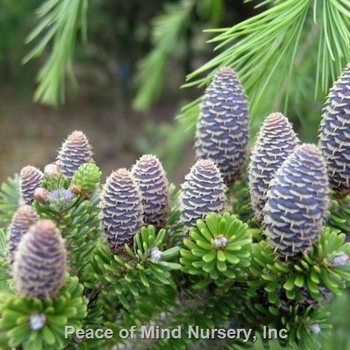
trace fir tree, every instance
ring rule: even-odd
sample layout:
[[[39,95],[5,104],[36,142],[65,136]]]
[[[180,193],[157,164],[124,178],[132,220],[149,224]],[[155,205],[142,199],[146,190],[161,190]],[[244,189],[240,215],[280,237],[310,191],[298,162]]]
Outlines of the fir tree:
[[[165,203],[157,207],[160,212],[153,224],[148,221],[150,183],[141,169],[117,169],[102,184],[99,166],[92,162],[90,144],[82,152],[64,142],[59,152],[58,162],[35,170],[35,181],[26,182],[17,174],[2,185],[0,196],[0,221],[5,225],[0,231],[0,348],[34,349],[110,349],[114,347],[149,349],[242,349],[251,347],[254,337],[263,337],[262,344],[269,346],[269,338],[264,336],[266,328],[283,331],[277,340],[282,347],[295,345],[304,350],[321,349],[321,337],[331,334],[326,307],[330,300],[348,293],[350,282],[350,244],[347,240],[350,218],[346,157],[334,159],[334,154],[347,155],[349,142],[338,142],[346,134],[348,109],[341,106],[341,118],[336,109],[339,97],[350,95],[346,69],[325,103],[323,120],[320,127],[320,149],[314,144],[292,145],[260,188],[254,180],[257,160],[255,153],[250,164],[238,163],[243,177],[228,188],[224,186],[225,171],[203,155],[192,167],[181,189],[167,181],[161,164],[156,161],[156,172],[162,175],[161,197],[168,205],[165,216]],[[278,1],[266,0],[267,10],[231,28],[216,30],[220,33],[215,39],[224,50],[191,75],[190,80],[209,69],[210,74],[188,85],[211,83],[222,67],[229,67],[237,71],[250,101],[251,121],[263,110],[269,107],[263,117],[277,110],[266,96],[291,99],[298,62],[306,57],[305,50],[317,48],[317,62],[308,73],[315,73],[315,91],[327,88],[350,59],[349,42],[349,5],[343,1],[322,2],[298,0]],[[51,39],[53,52],[40,75],[39,96],[46,102],[56,103],[64,97],[57,89],[62,83],[63,67],[71,68],[76,29],[85,27],[86,1],[46,1],[39,12],[42,21],[28,39],[34,39],[46,29],[51,29],[27,58],[39,55]],[[114,336],[100,338],[65,334],[66,326],[76,329],[110,329]],[[187,124],[196,124],[199,110],[199,100],[185,107],[182,118]],[[229,117],[244,141],[249,139],[247,123],[238,123],[234,114]],[[254,222],[256,193],[249,189],[254,185],[264,198],[258,208],[262,222]],[[248,336],[232,339],[222,336],[239,329],[249,331]],[[187,331],[197,327],[211,336],[195,336]],[[17,218],[23,212],[30,212],[30,220]],[[23,189],[31,192],[23,207]],[[82,140],[88,140],[82,132],[72,132]],[[135,328],[135,337],[122,335]],[[172,331],[182,329],[181,337],[176,337]],[[337,127],[338,120],[345,121],[343,128]],[[279,152],[277,144],[267,148]],[[271,140],[265,139],[260,145],[266,146]],[[241,108],[233,103],[232,110]]]

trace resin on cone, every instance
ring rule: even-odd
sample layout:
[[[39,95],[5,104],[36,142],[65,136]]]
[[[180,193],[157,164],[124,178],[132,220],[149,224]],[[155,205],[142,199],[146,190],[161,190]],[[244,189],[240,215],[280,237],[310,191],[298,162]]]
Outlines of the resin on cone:
[[[206,90],[201,105],[196,128],[196,133],[195,150],[197,159],[209,159],[216,163],[220,170],[224,178],[225,184],[230,184],[241,177],[244,164],[246,160],[249,137],[249,123],[247,98],[240,82],[234,71],[230,68],[225,67],[220,69],[216,74],[213,80]]]

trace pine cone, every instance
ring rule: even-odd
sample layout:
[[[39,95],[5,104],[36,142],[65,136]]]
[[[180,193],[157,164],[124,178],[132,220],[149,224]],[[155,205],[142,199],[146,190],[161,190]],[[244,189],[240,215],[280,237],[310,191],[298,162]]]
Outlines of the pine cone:
[[[222,214],[225,207],[225,186],[222,177],[218,168],[211,160],[199,160],[191,169],[190,173],[185,176],[185,181],[182,185],[181,208],[181,219],[185,226],[185,234],[188,234],[190,228],[196,226],[196,221],[199,219],[204,219],[208,214],[213,213]]]
[[[329,204],[329,199],[328,195],[329,191],[326,169],[320,150],[314,144],[304,144],[297,147],[294,152],[289,155],[277,172],[275,178],[271,180],[270,187],[267,194],[267,201],[264,209],[266,213],[265,217],[266,229],[266,233],[271,245],[279,257],[288,260],[297,259],[308,248],[316,242],[322,230],[322,222]]]
[[[56,297],[60,289],[63,285],[66,271],[66,252],[65,243],[60,232],[54,223],[49,220],[39,220],[36,224],[32,225],[29,230],[23,237],[18,247],[13,266],[13,277],[15,282],[15,286],[19,294],[32,298],[36,298],[43,299]]]
[[[9,253],[8,257],[10,266],[14,261],[15,251],[16,253],[18,245],[20,242],[22,237],[29,229],[38,219],[37,213],[34,210],[31,205],[24,205],[19,207],[12,217],[12,220],[8,230],[8,245]]]
[[[107,237],[109,245],[113,253],[116,253],[124,250],[124,244],[132,244],[135,234],[139,233],[143,222],[143,211],[141,194],[137,185],[129,171],[125,167],[113,172],[107,179],[102,191],[100,204],[101,214],[101,225]]]
[[[33,166],[29,166],[29,165],[22,168],[20,174],[20,180],[19,185],[20,191],[20,195],[23,200],[26,204],[30,204],[33,202],[35,189],[41,187],[43,179],[43,174],[40,170]]]
[[[222,68],[216,74],[212,82],[206,90],[201,106],[201,111],[197,123],[195,147],[196,155],[197,159],[209,159],[216,163],[223,175],[226,184],[229,184],[240,178],[242,169],[246,159],[247,148],[249,137],[249,131],[248,108],[247,99],[242,86],[233,70],[229,68]]]
[[[144,212],[144,220],[145,224],[152,224],[158,229],[164,227],[166,223],[168,210],[168,184],[165,172],[161,163],[155,155],[143,155],[132,168],[131,173],[138,185],[141,193]]]
[[[276,172],[283,162],[299,143],[297,136],[293,130],[291,123],[280,113],[271,113],[265,120],[260,130],[254,147],[251,156],[251,161],[249,167],[249,185],[252,207],[258,220],[262,221],[264,216],[263,209],[266,202],[266,194],[271,180],[275,175]]]
[[[320,148],[325,159],[331,188],[344,194],[350,193],[350,63],[338,79],[333,85],[329,92],[328,97],[323,108],[323,112],[319,132],[320,144]]]
[[[58,154],[56,163],[60,168],[62,172],[67,178],[71,179],[76,171],[82,164],[89,163],[93,162],[91,147],[87,138],[83,132],[79,131],[75,131],[71,134],[70,134],[63,144]]]
[[[284,312],[288,312],[291,306],[295,307],[297,304],[300,309],[305,310],[311,306],[314,310],[318,309],[326,304],[332,300],[334,296],[333,293],[323,286],[317,286],[317,290],[318,289],[322,297],[318,300],[312,297],[309,290],[304,287],[299,289],[298,292],[301,299],[297,301],[288,299],[284,289],[279,290],[278,294],[281,301],[280,309],[284,311]]]

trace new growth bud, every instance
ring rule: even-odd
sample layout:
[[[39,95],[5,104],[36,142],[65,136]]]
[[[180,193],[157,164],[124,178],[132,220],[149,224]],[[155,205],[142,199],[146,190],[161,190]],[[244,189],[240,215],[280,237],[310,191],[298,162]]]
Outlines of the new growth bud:
[[[50,195],[49,191],[42,187],[38,187],[40,188],[36,188],[34,192],[34,198],[37,202],[42,203],[46,203],[44,202],[48,201]]]

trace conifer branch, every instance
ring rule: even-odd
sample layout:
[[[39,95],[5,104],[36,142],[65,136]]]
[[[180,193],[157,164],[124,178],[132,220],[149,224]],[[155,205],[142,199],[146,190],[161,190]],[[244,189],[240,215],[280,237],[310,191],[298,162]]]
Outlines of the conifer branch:
[[[47,0],[41,5],[37,11],[37,17],[41,20],[29,35],[26,40],[27,44],[37,40],[39,41],[30,52],[23,58],[23,64],[40,56],[50,47],[50,52],[44,64],[37,75],[38,86],[35,93],[34,100],[47,104],[55,106],[63,104],[65,100],[65,75],[68,74],[70,80],[74,87],[78,86],[76,80],[73,69],[73,57],[76,44],[76,37],[79,29],[82,35],[82,40],[86,41],[87,32],[86,17],[87,7],[88,3],[87,0],[78,0],[74,1],[66,0]]]
[[[320,27],[318,39],[317,58],[315,63],[310,65],[309,72],[315,82],[315,95],[321,90],[326,91],[331,83],[340,73],[342,68],[350,59],[350,5],[346,2],[338,0],[321,2],[298,0],[276,1],[268,0],[263,3],[271,6],[269,9],[230,28],[206,30],[211,33],[217,33],[216,37],[208,42],[218,44],[215,48],[219,53],[215,57],[187,76],[187,83],[182,87],[205,86],[210,82],[218,68],[227,66],[236,70],[249,97],[251,115],[253,120],[259,115],[266,115],[266,110],[281,109],[281,101],[285,98],[284,107],[285,114],[292,89],[298,89],[296,82],[298,78],[298,63],[300,59],[312,61],[312,57],[305,52],[302,58],[298,54],[305,42],[309,42],[315,34],[313,28]],[[185,106],[178,118],[182,119],[188,127],[193,125],[194,114],[192,112],[196,107],[198,102]],[[268,109],[265,102],[269,103]]]

